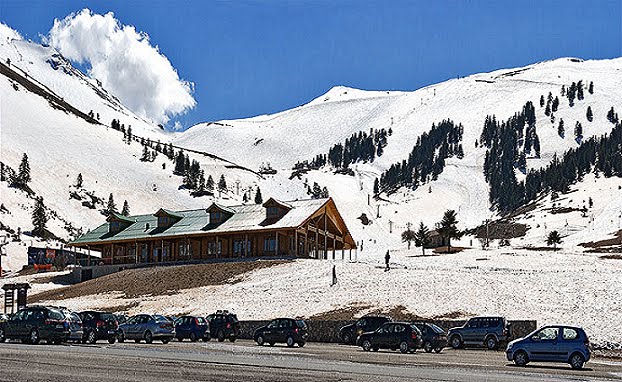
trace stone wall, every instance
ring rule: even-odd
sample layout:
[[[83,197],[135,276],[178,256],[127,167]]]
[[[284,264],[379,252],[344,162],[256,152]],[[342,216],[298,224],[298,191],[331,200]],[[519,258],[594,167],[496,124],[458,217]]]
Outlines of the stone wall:
[[[305,320],[309,329],[309,337],[308,341],[313,342],[339,342],[338,334],[341,327],[356,322],[353,320],[331,321]],[[537,324],[535,320],[520,320],[516,321],[509,321],[511,328],[511,334],[510,339],[520,338],[528,334],[537,328]],[[245,339],[253,339],[254,330],[260,326],[267,325],[270,321],[240,321],[240,338]],[[440,320],[436,321],[430,321],[447,331],[449,328],[463,325],[466,321],[464,320]]]

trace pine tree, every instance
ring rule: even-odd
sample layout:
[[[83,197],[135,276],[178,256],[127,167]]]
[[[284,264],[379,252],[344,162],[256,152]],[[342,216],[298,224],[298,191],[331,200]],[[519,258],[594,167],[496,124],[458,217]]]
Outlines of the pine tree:
[[[107,205],[104,212],[106,216],[108,216],[112,214],[117,212],[117,208],[115,203],[114,200],[113,195],[114,194],[110,193]]]
[[[143,146],[143,151],[140,161],[146,162],[151,161],[151,157],[150,152],[147,146]]]
[[[27,183],[31,181],[30,168],[28,160],[28,157],[26,153],[24,153],[20,164],[18,170],[18,179],[19,185],[24,188],[27,184]]]
[[[204,171],[200,169],[199,175],[197,181],[196,191],[195,194],[199,196],[203,196],[205,194],[206,188],[206,181],[204,175]]]
[[[218,191],[221,192],[227,192],[227,184],[224,175],[221,175],[218,185]]]
[[[185,157],[184,153],[182,149],[181,148],[175,159],[175,165],[173,173],[176,175],[183,176],[185,172]]]
[[[430,236],[428,228],[421,221],[418,229],[415,234],[415,245],[418,246],[422,247],[422,253],[424,257],[425,255],[425,248],[429,243],[430,239],[429,235]]]
[[[447,239],[447,244],[448,252],[451,252],[451,246],[450,242],[452,238],[458,239],[462,236],[460,232],[457,228],[457,223],[456,212],[453,210],[447,210],[444,214],[443,218],[439,224],[439,228],[437,230],[440,236]]]
[[[247,203],[248,201],[248,196],[247,192],[244,192],[243,197],[243,203]]]
[[[588,106],[586,113],[586,117],[589,122],[592,122],[593,120],[593,113],[591,107],[592,106]]]
[[[584,95],[583,86],[582,80],[579,80],[577,84],[577,98],[578,100],[582,100],[584,99]]]
[[[544,95],[541,95],[540,100],[540,107],[543,107],[545,104],[545,100]]]
[[[48,219],[42,197],[37,197],[32,215],[33,232],[34,236],[44,237],[45,235],[46,226]]]
[[[206,191],[211,194],[213,194],[214,190],[214,181],[211,175],[209,175],[206,182]]]
[[[83,178],[81,173],[79,173],[77,177],[75,187],[78,188],[82,188],[83,184]]]
[[[131,127],[128,127],[127,132],[127,143],[128,145],[131,144],[132,138],[133,138],[132,131]]]
[[[552,112],[556,112],[558,110],[559,104],[559,98],[556,96],[553,100],[551,104],[551,108]]]
[[[317,182],[314,182],[312,190],[312,197],[313,199],[317,199],[321,198],[322,191],[321,188]]]
[[[123,208],[122,209],[122,213],[120,213],[124,216],[129,216],[130,214],[129,204],[128,204],[127,200],[124,200]]]
[[[255,194],[254,200],[255,204],[261,204],[263,203],[263,199],[260,188],[258,187]]]
[[[556,250],[556,248],[557,244],[561,244],[562,241],[558,231],[554,230],[549,233],[549,234],[547,238],[547,245],[551,246],[552,244],[554,248],[554,250]]]
[[[578,121],[577,120],[575,127],[574,134],[575,132],[575,137],[578,143],[580,143],[583,137],[583,131],[581,123]]]
[[[589,94],[593,94],[594,88],[593,82],[591,80],[588,88],[588,90]]]
[[[406,230],[402,232],[401,236],[402,242],[407,242],[407,249],[410,250],[412,240],[413,242],[414,240],[415,242],[416,236],[415,232],[411,230],[409,226]]]
[[[325,185],[322,189],[321,196],[321,198],[328,198],[329,196],[329,192],[326,186]]]
[[[550,116],[551,114],[551,104],[548,102],[547,102],[545,110],[545,114],[546,116]]]
[[[562,138],[566,137],[565,136],[564,122],[563,119],[560,118],[558,128],[558,135]]]

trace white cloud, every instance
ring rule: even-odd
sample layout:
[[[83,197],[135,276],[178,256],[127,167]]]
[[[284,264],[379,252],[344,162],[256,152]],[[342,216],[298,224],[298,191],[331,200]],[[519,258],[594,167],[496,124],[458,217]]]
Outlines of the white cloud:
[[[56,19],[47,39],[49,44],[54,47],[65,57],[81,64],[86,63],[90,65],[89,75],[101,81],[104,87],[117,96],[126,106],[139,115],[159,123],[166,123],[173,116],[184,113],[195,106],[196,102],[193,97],[193,83],[182,80],[167,58],[159,50],[157,46],[151,46],[147,33],[139,32],[131,25],[121,25],[112,12],[103,15],[91,13],[87,8],[76,14],[72,13],[62,20]]]
[[[23,39],[21,35],[16,31],[5,24],[0,22],[0,37],[4,40],[11,40],[15,39],[17,40],[21,40]]]

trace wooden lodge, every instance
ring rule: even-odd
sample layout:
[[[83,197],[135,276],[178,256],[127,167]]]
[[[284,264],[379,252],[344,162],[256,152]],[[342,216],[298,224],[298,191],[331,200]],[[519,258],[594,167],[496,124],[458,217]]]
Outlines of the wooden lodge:
[[[127,216],[111,214],[105,223],[74,241],[69,245],[100,252],[102,264],[133,264],[173,262],[220,258],[275,257],[307,257],[319,259],[333,259],[349,257],[356,246],[332,198],[303,200],[284,202],[271,198],[261,205],[226,206],[214,203],[206,209],[175,211],[161,209],[151,215]]]

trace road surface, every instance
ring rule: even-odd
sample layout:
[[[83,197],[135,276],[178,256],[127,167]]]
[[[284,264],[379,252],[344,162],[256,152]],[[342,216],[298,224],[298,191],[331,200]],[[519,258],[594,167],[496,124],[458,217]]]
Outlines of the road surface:
[[[333,344],[308,343],[304,348],[288,348],[284,346],[260,347],[249,341],[225,342],[211,342],[173,342],[166,345],[161,344],[127,343],[110,345],[104,342],[93,345],[27,345],[19,343],[0,343],[0,381],[48,381],[52,382],[123,381],[259,381],[307,382],[316,381],[439,381],[467,382],[600,381],[622,380],[622,363],[597,360],[587,363],[584,370],[576,371],[563,364],[531,364],[524,368],[518,368],[505,360],[504,353],[481,350],[459,350],[445,349],[441,354],[418,352],[413,355],[389,351],[371,352],[367,353],[356,347]]]

